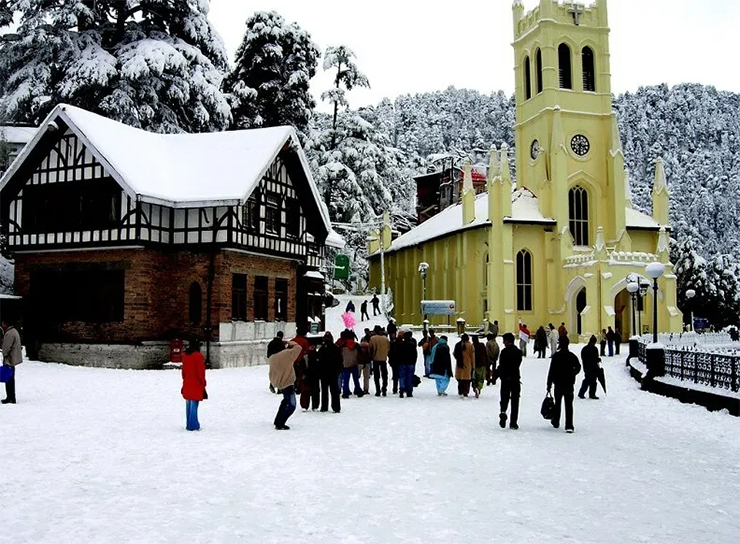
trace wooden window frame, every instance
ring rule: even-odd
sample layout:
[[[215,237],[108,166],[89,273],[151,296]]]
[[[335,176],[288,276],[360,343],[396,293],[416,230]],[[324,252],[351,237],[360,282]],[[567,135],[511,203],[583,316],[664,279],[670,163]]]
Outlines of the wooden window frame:
[[[232,321],[247,321],[247,275],[239,273],[232,273]]]
[[[269,278],[266,276],[255,276],[254,281],[253,293],[254,309],[254,321],[269,321],[268,307],[269,287]]]
[[[581,186],[577,185],[569,189],[569,226],[573,240],[574,246],[589,246],[590,239],[589,222],[589,204],[588,191]]]
[[[532,253],[525,249],[523,249],[517,253],[516,262],[517,296],[517,310],[521,312],[529,312],[533,311],[533,260]]]
[[[572,74],[573,76],[572,63],[572,51],[570,47],[567,43],[561,43],[558,47],[559,80],[559,85],[561,89],[573,90],[573,81]]]

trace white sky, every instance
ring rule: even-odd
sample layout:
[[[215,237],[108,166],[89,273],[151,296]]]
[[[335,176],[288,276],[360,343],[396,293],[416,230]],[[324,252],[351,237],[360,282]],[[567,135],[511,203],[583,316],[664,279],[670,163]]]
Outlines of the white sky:
[[[309,32],[322,50],[328,45],[347,45],[356,53],[358,67],[370,78],[371,90],[355,90],[349,95],[350,105],[356,107],[403,94],[439,90],[452,85],[488,93],[499,90],[513,93],[512,0],[456,0],[447,4],[406,0],[377,0],[366,2],[351,0],[211,0],[211,20],[224,40],[231,59],[243,37],[246,19],[256,11],[276,10],[289,22],[295,22]],[[640,85],[689,82],[713,85],[721,90],[740,92],[740,75],[735,60],[740,30],[740,0],[609,0],[612,92],[636,91]],[[321,92],[332,85],[330,77],[322,72],[312,81],[312,90],[317,100]],[[537,0],[523,0],[527,11],[539,4]]]

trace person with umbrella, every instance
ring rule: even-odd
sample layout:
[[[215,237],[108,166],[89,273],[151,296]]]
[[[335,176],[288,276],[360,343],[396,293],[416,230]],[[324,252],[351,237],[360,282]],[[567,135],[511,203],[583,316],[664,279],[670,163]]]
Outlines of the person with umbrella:
[[[596,348],[597,340],[596,335],[592,335],[587,346],[581,350],[581,358],[583,366],[584,376],[578,395],[579,398],[584,399],[587,388],[589,392],[589,398],[597,400],[599,397],[596,396],[597,382],[597,378],[599,370],[599,364],[601,360],[597,346]]]

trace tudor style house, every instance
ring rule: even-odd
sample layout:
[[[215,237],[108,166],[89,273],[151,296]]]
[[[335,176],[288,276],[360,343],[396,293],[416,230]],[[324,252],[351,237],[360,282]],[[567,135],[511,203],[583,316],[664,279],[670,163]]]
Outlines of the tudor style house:
[[[164,135],[145,132],[65,104],[56,107],[0,181],[0,208],[7,249],[15,258],[15,293],[24,297],[23,330],[28,350],[40,360],[132,368],[155,367],[168,360],[169,340],[199,338],[213,368],[264,362],[264,345],[281,329],[290,337],[298,327],[321,321],[326,246],[342,247],[342,239],[333,232],[294,129],[283,127],[217,133]]]

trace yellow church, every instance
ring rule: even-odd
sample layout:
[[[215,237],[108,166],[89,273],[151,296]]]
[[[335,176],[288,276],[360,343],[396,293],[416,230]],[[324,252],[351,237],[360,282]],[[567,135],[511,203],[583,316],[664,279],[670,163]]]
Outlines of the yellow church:
[[[665,264],[665,274],[658,280],[658,331],[681,331],[683,316],[677,308],[676,279],[669,258],[668,216],[669,196],[662,161],[656,162],[652,217],[633,209],[616,114],[612,111],[607,0],[597,0],[590,6],[553,0],[540,0],[539,6],[527,14],[520,0],[513,3],[516,98],[515,153],[517,183],[514,187],[510,174],[510,152],[506,145],[492,148],[485,193],[475,195],[470,165],[466,164],[460,202],[445,209],[393,241],[389,225],[370,244],[370,285],[380,288],[380,243],[383,247],[386,285],[393,293],[395,319],[399,323],[421,323],[420,302],[425,293],[425,300],[455,300],[456,316],[473,325],[498,320],[501,331],[517,331],[519,318],[533,331],[540,325],[565,323],[570,333],[583,339],[612,325],[626,338],[633,332],[632,301],[626,288],[628,273],[645,277],[645,265],[656,261]],[[654,300],[651,289],[645,300],[642,323],[651,326]],[[424,284],[419,271],[419,263],[429,263]],[[448,322],[446,317],[430,317],[431,324]]]

